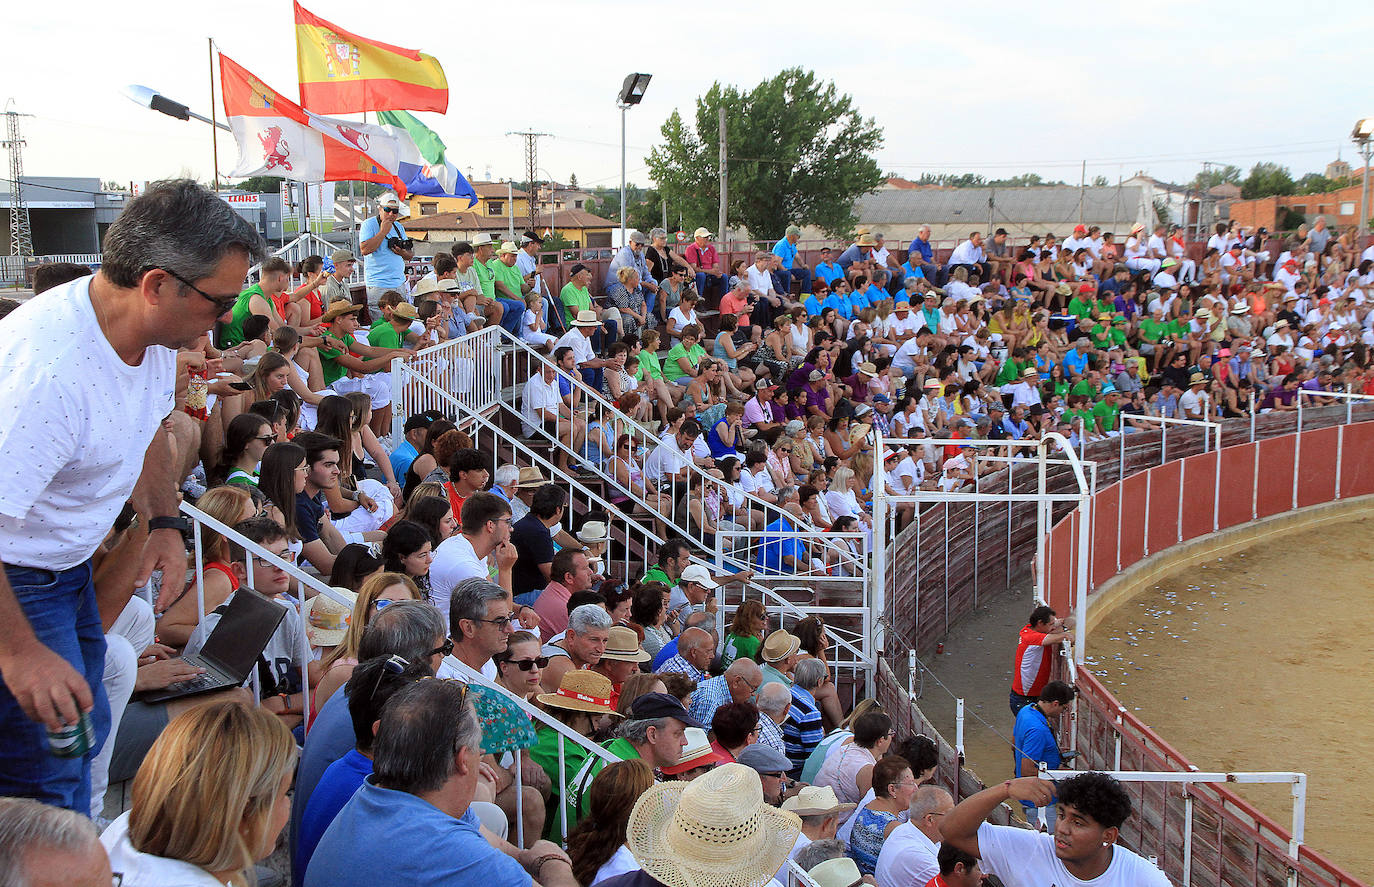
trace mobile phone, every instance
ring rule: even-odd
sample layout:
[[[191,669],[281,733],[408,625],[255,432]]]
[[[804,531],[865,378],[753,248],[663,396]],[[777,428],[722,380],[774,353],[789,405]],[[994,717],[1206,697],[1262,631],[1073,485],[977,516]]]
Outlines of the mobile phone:
[[[247,391],[252,389],[251,384],[243,381],[229,382],[229,387],[235,390],[242,391]]]

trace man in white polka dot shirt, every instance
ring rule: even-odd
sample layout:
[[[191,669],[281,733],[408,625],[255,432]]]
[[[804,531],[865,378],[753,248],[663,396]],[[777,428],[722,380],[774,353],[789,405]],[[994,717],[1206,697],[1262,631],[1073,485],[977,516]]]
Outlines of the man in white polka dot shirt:
[[[178,507],[175,451],[163,421],[174,407],[176,349],[189,346],[229,312],[242,288],[250,263],[264,254],[256,231],[215,195],[191,181],[157,183],[128,206],[107,232],[100,272],[42,292],[5,318],[0,352],[0,449],[9,468],[0,473],[0,730],[0,796],[26,796],[87,814],[90,806],[90,762],[110,731],[110,712],[102,685],[106,644],[94,590],[91,558],[128,500],[149,529],[137,585],[157,569],[179,580],[187,565]],[[88,723],[93,741],[87,754],[64,758],[52,753],[48,733]]]

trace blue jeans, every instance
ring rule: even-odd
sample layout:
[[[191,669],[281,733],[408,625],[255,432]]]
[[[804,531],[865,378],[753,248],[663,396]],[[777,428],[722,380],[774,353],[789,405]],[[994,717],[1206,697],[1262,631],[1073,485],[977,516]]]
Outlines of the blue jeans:
[[[505,312],[499,324],[517,338],[520,338],[523,314],[526,309],[525,303],[517,300],[504,299],[499,297],[495,300],[503,306]]]
[[[61,572],[12,566],[4,567],[16,598],[38,640],[85,675],[95,701],[91,716],[96,743],[84,758],[60,758],[51,754],[45,726],[28,718],[5,686],[0,686],[0,795],[28,797],[86,815],[90,814],[90,762],[106,740],[111,729],[109,704],[102,683],[106,645],[95,595],[91,562]]]
[[[725,287],[723,276],[702,272],[698,272],[695,276],[696,288],[699,296],[704,300],[706,297],[706,287],[708,282],[718,285],[722,290],[721,295],[725,295],[723,291]]]
[[[797,265],[790,269],[791,277],[801,282],[801,291],[803,298],[812,291],[812,273],[810,269],[801,265]]]

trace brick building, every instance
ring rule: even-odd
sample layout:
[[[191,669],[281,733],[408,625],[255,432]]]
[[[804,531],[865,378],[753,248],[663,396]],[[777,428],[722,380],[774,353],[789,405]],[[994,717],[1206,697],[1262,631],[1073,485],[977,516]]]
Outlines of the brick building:
[[[1247,228],[1263,226],[1272,231],[1284,229],[1281,210],[1285,207],[1302,216],[1309,225],[1319,215],[1324,216],[1329,227],[1339,229],[1359,224],[1361,184],[1354,185],[1321,194],[1278,196],[1231,202],[1229,206],[1229,218]]]

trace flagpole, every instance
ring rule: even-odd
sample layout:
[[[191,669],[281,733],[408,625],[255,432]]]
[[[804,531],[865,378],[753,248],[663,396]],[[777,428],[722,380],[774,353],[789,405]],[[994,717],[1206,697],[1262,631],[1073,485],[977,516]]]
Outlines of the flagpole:
[[[214,191],[219,192],[217,136],[218,126],[216,116],[214,82],[214,46],[212,38],[207,37],[207,44],[209,60],[210,105],[212,124],[212,150]]]

